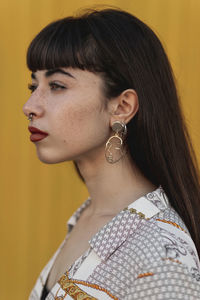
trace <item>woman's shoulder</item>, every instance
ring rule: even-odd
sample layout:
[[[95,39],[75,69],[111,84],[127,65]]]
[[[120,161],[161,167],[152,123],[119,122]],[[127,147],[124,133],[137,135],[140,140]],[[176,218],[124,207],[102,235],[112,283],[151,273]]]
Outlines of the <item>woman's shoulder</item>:
[[[200,266],[199,259],[196,248],[188,230],[183,221],[176,211],[171,207],[167,207],[151,218],[143,221],[142,225],[130,236],[125,246],[133,252],[129,254],[138,265],[133,267],[138,270],[134,279],[127,292],[127,300],[147,298],[154,295],[155,299],[159,293],[159,299],[200,299]]]
[[[187,267],[190,273],[200,279],[200,266],[199,259],[195,245],[185,224],[175,209],[170,204],[166,194],[160,185],[157,189],[137,199],[117,215],[96,234],[90,241],[90,245],[96,252],[102,260],[106,260],[111,255],[115,253],[114,257],[119,255],[123,262],[128,262],[131,266],[133,272],[136,276],[144,266],[148,266],[158,261],[172,261]]]
[[[133,300],[134,299],[159,299],[172,299],[199,299],[200,291],[200,267],[199,260],[195,246],[187,228],[179,215],[169,203],[165,193],[160,189],[156,190],[136,200],[127,207],[116,216],[95,235],[90,242],[92,249],[100,259],[98,264],[93,271],[87,280],[90,282],[100,285],[114,293],[120,294],[119,299]]]
[[[162,209],[156,214],[152,218],[146,219],[144,221],[130,237],[127,241],[129,243],[134,243],[133,250],[133,255],[140,257],[142,260],[142,265],[145,266],[160,264],[160,262],[169,267],[178,265],[187,269],[190,275],[200,282],[200,264],[198,254],[194,243],[187,227],[182,219],[173,207],[167,205],[165,209]]]

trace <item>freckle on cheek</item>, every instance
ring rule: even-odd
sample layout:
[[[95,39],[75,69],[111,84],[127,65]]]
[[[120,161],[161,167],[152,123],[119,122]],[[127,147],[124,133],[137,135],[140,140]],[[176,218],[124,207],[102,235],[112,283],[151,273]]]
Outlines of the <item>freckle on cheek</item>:
[[[73,107],[68,107],[68,109],[60,118],[59,116],[59,120],[63,126],[61,130],[63,133],[64,136],[67,133],[71,135],[73,131],[73,135],[80,134],[80,128],[82,128],[85,126],[87,126],[87,121],[90,116],[94,113],[96,107],[92,105],[87,105],[89,106],[80,106],[75,108]],[[68,142],[65,138],[65,140],[63,140],[63,143],[67,143]]]

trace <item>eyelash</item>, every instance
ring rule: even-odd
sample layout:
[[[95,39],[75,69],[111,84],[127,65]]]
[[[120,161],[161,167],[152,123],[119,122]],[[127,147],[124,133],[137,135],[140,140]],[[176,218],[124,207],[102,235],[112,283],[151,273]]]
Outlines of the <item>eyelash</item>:
[[[52,90],[56,91],[58,89],[63,89],[67,88],[56,83],[52,82],[53,83],[49,83],[49,86],[52,88],[52,86],[56,86],[56,89],[52,89]],[[32,84],[28,84],[28,88],[31,92],[32,93],[36,90],[37,86]]]

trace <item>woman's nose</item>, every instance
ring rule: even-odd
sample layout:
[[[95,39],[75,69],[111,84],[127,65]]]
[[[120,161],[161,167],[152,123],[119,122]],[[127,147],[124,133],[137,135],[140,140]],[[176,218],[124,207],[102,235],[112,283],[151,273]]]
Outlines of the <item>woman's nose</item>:
[[[31,97],[30,97],[27,102],[23,105],[23,111],[26,116],[29,117],[30,113],[31,113],[37,118],[38,118],[42,117],[44,113],[44,109],[42,105],[38,103],[36,103],[34,99]]]

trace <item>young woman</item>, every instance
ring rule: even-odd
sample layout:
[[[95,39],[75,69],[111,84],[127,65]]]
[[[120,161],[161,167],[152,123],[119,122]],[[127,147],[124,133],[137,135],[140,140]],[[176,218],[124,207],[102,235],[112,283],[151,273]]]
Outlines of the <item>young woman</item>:
[[[78,172],[88,189],[90,196],[73,215],[68,222],[68,234],[55,254],[41,273],[31,294],[30,299],[132,299],[200,299],[200,265],[199,261],[200,247],[200,189],[198,169],[194,153],[178,100],[171,68],[161,43],[149,27],[132,15],[124,11],[112,9],[106,9],[98,11],[90,11],[80,16],[63,18],[48,25],[34,38],[29,47],[27,55],[28,68],[32,71],[31,96],[22,108],[30,121],[31,140],[35,145],[39,159],[45,163],[58,163],[72,160]]]

